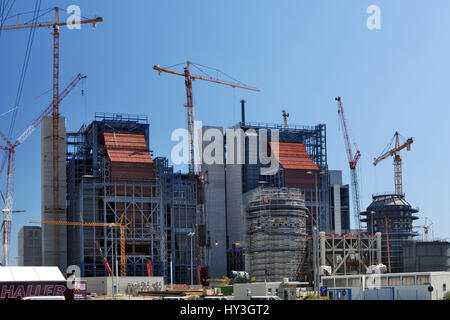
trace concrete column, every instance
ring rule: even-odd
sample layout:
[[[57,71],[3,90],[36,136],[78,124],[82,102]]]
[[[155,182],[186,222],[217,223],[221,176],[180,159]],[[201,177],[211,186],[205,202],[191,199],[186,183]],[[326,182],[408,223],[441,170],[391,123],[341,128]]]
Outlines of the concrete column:
[[[52,220],[67,221],[66,202],[66,193],[67,189],[66,182],[66,119],[60,116],[59,123],[59,174],[59,178],[58,182],[59,186],[59,206],[60,212],[55,218],[53,207],[53,145],[52,141],[53,135],[53,123],[51,117],[46,117],[41,124],[41,220]],[[63,274],[67,271],[67,228],[64,226],[59,226],[44,224],[42,227],[42,266],[55,266],[55,261],[54,255],[58,258],[59,264],[58,266]]]
[[[326,251],[325,244],[326,236],[325,232],[320,232],[319,235],[320,247],[319,245],[320,251],[320,265],[326,265]]]
[[[376,254],[379,265],[380,264],[382,263],[382,254],[381,249],[382,245],[381,238],[381,234],[382,233],[378,232],[374,235],[376,235]]]

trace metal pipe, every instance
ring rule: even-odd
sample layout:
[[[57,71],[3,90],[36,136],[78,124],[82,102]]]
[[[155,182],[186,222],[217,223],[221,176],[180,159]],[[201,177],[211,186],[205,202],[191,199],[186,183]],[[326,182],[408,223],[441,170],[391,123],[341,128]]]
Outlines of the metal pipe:
[[[240,102],[241,102],[241,121],[244,126],[245,124],[245,100],[242,99]]]

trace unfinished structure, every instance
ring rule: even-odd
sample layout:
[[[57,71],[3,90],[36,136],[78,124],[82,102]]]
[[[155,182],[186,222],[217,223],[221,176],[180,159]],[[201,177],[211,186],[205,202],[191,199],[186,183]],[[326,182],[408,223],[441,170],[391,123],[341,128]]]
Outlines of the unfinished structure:
[[[254,123],[245,121],[244,107],[242,111],[243,116],[242,121],[234,126],[232,130],[240,130],[244,131],[245,141],[243,149],[235,151],[244,153],[244,164],[231,163],[227,162],[225,170],[226,188],[226,210],[228,269],[228,274],[240,265],[239,258],[245,232],[244,225],[247,203],[244,195],[262,185],[275,188],[292,188],[299,189],[303,195],[304,202],[309,211],[315,216],[320,223],[320,230],[331,230],[329,177],[328,173],[326,139],[326,127],[323,123],[315,126],[298,126],[292,125],[286,126],[275,124]],[[261,170],[264,166],[256,156],[257,163],[251,163],[250,159],[259,153],[263,147],[259,145],[259,137],[264,130],[267,134],[268,143],[267,148],[270,154],[272,143],[277,144],[278,152],[273,152],[279,163],[279,171],[273,175],[262,175]],[[311,234],[311,224],[308,217],[308,222],[306,226],[306,232]],[[278,139],[272,139],[278,132]],[[232,146],[226,145],[227,152]],[[251,144],[253,138],[256,143]],[[231,260],[237,262],[232,264]]]
[[[54,146],[53,141],[54,134],[53,129],[53,121],[52,117],[45,117],[41,125],[41,220],[54,220],[63,221],[67,220],[66,205],[66,163],[65,159],[66,145],[66,119],[60,116],[58,120],[58,143],[57,147],[58,157],[58,170],[55,175],[53,163],[54,156],[53,151]],[[58,266],[61,272],[66,272],[67,266],[67,227],[60,225],[42,225],[42,246],[43,250],[42,257],[42,266]],[[57,198],[53,199],[56,194]]]
[[[189,232],[195,232],[198,221],[197,182],[180,173],[175,174],[165,158],[152,158],[149,149],[149,126],[147,116],[96,113],[95,120],[88,126],[83,126],[77,133],[68,133],[67,178],[68,220],[107,223],[120,223],[122,218],[128,226],[125,233],[126,276],[144,276],[148,274],[147,263],[151,263],[153,275],[166,276],[166,282],[171,280],[175,283],[190,283],[191,256],[196,256],[192,267],[197,268],[198,256],[195,252],[197,241],[193,239],[194,246],[190,246]],[[107,260],[111,263],[118,262],[120,254],[120,229],[105,227],[77,227],[68,226],[68,264],[80,265],[83,277],[108,275],[95,244],[97,240]],[[197,271],[193,273],[197,278]]]
[[[342,275],[367,273],[370,272],[370,266],[378,265],[382,263],[381,246],[381,233],[360,235],[352,234],[346,234],[342,235],[319,232],[318,248],[319,264],[321,267],[321,274],[326,275]],[[313,265],[313,240],[310,235],[308,238],[307,257],[308,265],[310,268],[308,275],[310,278],[301,279],[306,280],[312,279]]]
[[[413,221],[419,218],[413,214],[419,211],[413,208],[405,199],[404,194],[387,193],[383,194],[373,195],[373,202],[367,208],[366,212],[361,212],[361,221],[367,223],[367,232],[372,234],[376,232],[381,232],[382,236],[382,258],[385,264],[388,268],[388,272],[403,272],[403,246],[413,239],[419,233],[413,231]]]
[[[251,192],[247,208],[246,225],[247,234],[246,249],[246,267],[251,277],[255,277],[256,281],[280,281],[285,278],[292,280],[298,280],[304,271],[306,243],[306,231],[307,211],[302,194],[297,189],[275,188],[257,188]]]

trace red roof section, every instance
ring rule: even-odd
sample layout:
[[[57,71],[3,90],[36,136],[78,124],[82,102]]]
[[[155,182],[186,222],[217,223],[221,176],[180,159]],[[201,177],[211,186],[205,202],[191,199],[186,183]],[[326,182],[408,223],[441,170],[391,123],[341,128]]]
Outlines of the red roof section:
[[[112,132],[104,132],[103,134],[107,151],[109,157],[112,162],[120,162],[143,163],[153,163],[151,156],[149,152],[145,138],[143,134],[120,133]]]
[[[311,160],[307,152],[305,147],[302,143],[274,142],[269,142],[269,146],[282,167],[286,169],[313,170],[319,171],[319,169],[315,162]],[[275,150],[276,146],[278,146],[278,150]]]

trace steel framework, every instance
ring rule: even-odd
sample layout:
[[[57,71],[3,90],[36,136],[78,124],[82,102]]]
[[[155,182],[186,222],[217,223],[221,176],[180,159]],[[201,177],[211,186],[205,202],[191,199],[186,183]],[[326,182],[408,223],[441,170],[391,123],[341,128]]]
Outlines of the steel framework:
[[[306,206],[310,211],[315,213],[317,208],[320,224],[320,230],[331,231],[330,202],[329,177],[328,172],[327,157],[326,128],[326,124],[319,124],[315,126],[284,125],[265,123],[242,122],[238,125],[245,131],[249,129],[254,129],[259,135],[259,130],[263,129],[267,130],[267,136],[269,141],[271,141],[271,130],[279,130],[279,142],[303,143],[309,156],[316,164],[319,168],[321,173],[317,179],[318,183],[317,198],[315,188],[300,189],[304,197]],[[245,157],[246,163],[243,167],[243,194],[259,186],[261,181],[266,181],[268,186],[281,188],[286,187],[284,184],[284,171],[281,167],[278,173],[274,175],[262,176],[259,174],[261,166],[258,160],[258,164],[249,164],[249,150],[246,143],[246,153]],[[308,224],[307,232],[312,233]]]
[[[117,133],[135,133],[144,135],[148,145],[149,128],[146,116],[97,113],[95,121],[88,126],[83,125],[78,132],[68,134],[67,172],[68,182],[68,221],[79,221],[81,211],[85,221],[95,222],[116,223],[125,215],[129,224],[125,237],[125,251],[127,276],[147,275],[147,260],[151,261],[153,274],[166,276],[167,281],[173,279],[174,283],[189,283],[190,267],[190,249],[187,234],[195,231],[199,220],[197,182],[180,173],[174,173],[166,158],[157,158],[153,159],[154,169],[154,178],[148,181],[116,181],[111,174],[111,163],[102,140],[102,131],[113,130]],[[107,261],[114,261],[114,257],[120,238],[116,230],[109,228],[81,228],[75,229],[68,227],[68,253],[69,263],[80,265],[83,276],[105,276],[107,272],[94,241],[97,241]],[[170,275],[170,262],[174,263],[174,274]],[[195,251],[196,264],[192,267],[197,268],[198,250]]]
[[[360,235],[350,234],[341,235],[333,234],[328,234],[324,232],[319,232],[319,260],[322,271],[322,275],[343,275],[357,273],[361,270],[367,272],[370,266],[382,263],[381,246],[381,233]],[[313,251],[312,252],[313,240],[311,235],[308,240],[308,260],[312,261]],[[325,269],[329,270],[324,274]]]

